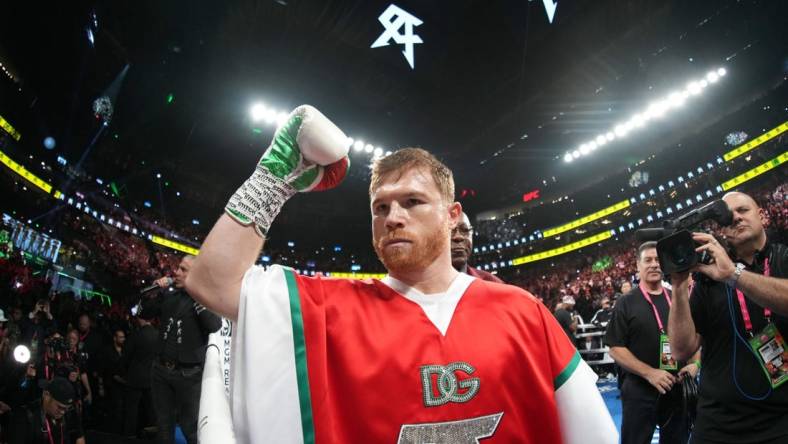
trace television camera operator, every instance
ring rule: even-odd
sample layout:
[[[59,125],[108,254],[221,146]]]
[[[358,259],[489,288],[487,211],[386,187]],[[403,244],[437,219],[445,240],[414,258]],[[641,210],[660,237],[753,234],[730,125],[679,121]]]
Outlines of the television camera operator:
[[[697,272],[691,297],[689,293],[689,272],[673,273],[671,277],[675,300],[670,309],[669,328],[671,347],[676,359],[686,359],[702,346],[702,369],[696,420],[691,442],[697,444],[729,442],[733,439],[742,444],[775,444],[788,442],[788,383],[788,351],[783,340],[788,330],[788,248],[769,239],[765,230],[767,222],[764,212],[749,195],[739,192],[730,192],[722,198],[733,214],[732,224],[721,229],[730,251],[710,234],[693,233],[692,240],[701,245],[695,250],[698,254],[706,252],[712,260],[694,266],[690,271]]]

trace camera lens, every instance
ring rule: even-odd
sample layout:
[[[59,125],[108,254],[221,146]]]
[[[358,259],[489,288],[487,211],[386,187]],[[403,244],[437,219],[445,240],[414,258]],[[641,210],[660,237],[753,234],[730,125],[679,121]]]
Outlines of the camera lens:
[[[694,256],[695,252],[691,245],[680,243],[676,243],[678,244],[674,244],[668,253],[670,258],[673,263],[679,266],[683,266],[689,264]]]

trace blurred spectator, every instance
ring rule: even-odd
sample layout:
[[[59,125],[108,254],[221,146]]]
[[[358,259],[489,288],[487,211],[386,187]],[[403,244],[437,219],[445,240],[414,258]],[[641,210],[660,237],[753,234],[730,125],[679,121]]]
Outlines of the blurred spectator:
[[[154,316],[153,310],[143,308],[136,318],[139,328],[131,332],[125,347],[124,359],[122,364],[125,368],[125,378],[126,386],[124,404],[123,436],[136,436],[139,429],[139,422],[140,412],[143,411],[143,425],[150,424],[152,408],[151,391],[151,373],[153,362],[158,353],[159,331],[150,323]],[[140,406],[145,406],[141,411]]]
[[[85,444],[84,434],[78,412],[74,407],[76,398],[72,385],[65,378],[57,377],[47,383],[43,389],[43,393],[40,399],[23,408],[14,411],[10,426],[8,444],[51,444],[56,443]]]
[[[604,327],[607,325],[612,315],[612,306],[609,298],[606,297],[601,300],[601,307],[594,315],[590,322],[592,324],[597,324]]]
[[[125,355],[124,347],[126,339],[126,332],[122,329],[114,329],[112,344],[105,347],[101,354],[100,363],[101,368],[98,379],[98,393],[106,402],[108,419],[111,431],[118,433],[122,433],[124,395],[126,382],[124,378],[125,374],[123,366]]]
[[[565,332],[573,344],[575,343],[575,332],[579,321],[573,313],[574,309],[575,301],[572,296],[564,296],[560,304],[556,308],[554,315]]]

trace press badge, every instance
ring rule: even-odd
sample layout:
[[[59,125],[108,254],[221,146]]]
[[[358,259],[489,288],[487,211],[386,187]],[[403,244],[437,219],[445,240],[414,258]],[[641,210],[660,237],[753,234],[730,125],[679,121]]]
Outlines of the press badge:
[[[788,354],[784,340],[774,324],[769,323],[761,332],[753,336],[749,341],[751,347],[770,381],[772,387],[776,388],[788,380]]]
[[[660,363],[659,368],[663,370],[677,370],[678,366],[676,361],[673,357],[671,351],[668,335],[664,334],[660,334]]]

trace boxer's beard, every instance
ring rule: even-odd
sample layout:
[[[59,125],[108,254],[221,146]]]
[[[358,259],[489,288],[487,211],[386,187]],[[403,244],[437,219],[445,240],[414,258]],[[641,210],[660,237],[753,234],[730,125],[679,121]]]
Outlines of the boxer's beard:
[[[380,238],[374,246],[377,256],[389,272],[411,272],[424,270],[436,260],[448,247],[450,232],[447,227],[440,227],[433,232],[420,239],[403,231],[392,232]],[[408,240],[412,243],[401,246],[384,248],[385,241],[395,238]]]

